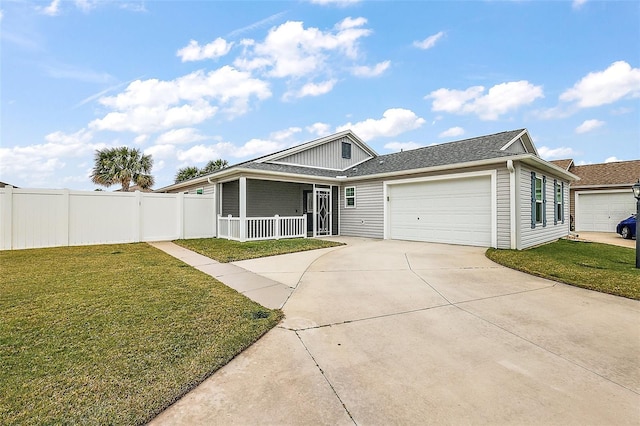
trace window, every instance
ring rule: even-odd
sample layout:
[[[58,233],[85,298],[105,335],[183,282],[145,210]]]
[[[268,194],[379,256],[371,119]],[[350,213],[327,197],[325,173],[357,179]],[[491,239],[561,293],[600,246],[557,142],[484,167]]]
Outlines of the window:
[[[203,188],[199,188],[196,190],[196,194],[201,195],[204,193],[204,189]]]
[[[534,229],[537,224],[542,224],[543,227],[546,226],[546,189],[545,191],[546,183],[546,176],[538,177],[535,172],[531,172],[531,228]]]
[[[345,159],[351,159],[351,144],[347,142],[342,142],[342,158]]]
[[[555,205],[554,224],[557,224],[559,222],[564,223],[564,199],[563,195],[564,191],[564,182],[558,183],[555,179],[554,181]]]
[[[356,206],[356,192],[355,187],[346,187],[345,190],[345,208],[355,208]]]

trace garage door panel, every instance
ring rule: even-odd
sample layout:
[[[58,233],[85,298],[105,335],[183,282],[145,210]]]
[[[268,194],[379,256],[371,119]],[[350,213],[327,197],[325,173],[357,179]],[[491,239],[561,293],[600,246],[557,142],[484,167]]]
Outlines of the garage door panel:
[[[491,246],[491,180],[489,176],[391,185],[389,189],[390,200],[389,219],[390,238],[397,239],[485,246]]]
[[[616,225],[635,211],[635,199],[631,191],[626,192],[602,193],[576,193],[577,204],[576,217],[576,231],[582,231],[609,232],[615,232]]]

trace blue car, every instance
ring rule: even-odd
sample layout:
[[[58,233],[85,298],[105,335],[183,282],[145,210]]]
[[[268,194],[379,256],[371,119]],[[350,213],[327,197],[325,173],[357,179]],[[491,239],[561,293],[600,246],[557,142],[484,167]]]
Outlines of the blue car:
[[[636,215],[634,214],[628,218],[623,220],[618,224],[616,228],[616,232],[626,239],[630,239],[636,236]]]

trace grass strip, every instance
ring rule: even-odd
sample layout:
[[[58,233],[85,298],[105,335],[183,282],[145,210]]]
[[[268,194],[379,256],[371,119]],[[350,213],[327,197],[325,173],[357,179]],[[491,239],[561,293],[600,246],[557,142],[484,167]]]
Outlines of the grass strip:
[[[597,243],[567,240],[562,239],[555,242],[522,251],[510,250],[488,249],[486,253],[487,257],[495,262],[508,267],[534,275],[588,289],[632,299],[640,300],[640,269],[635,269],[635,249]]]
[[[345,245],[342,243],[317,239],[303,238],[272,240],[241,242],[223,239],[213,238],[204,238],[200,239],[176,240],[174,243],[208,257],[223,263],[264,257],[298,252]]]
[[[0,424],[141,424],[148,421],[201,382],[277,324],[283,315],[280,311],[267,309],[222,284],[213,278],[146,244],[133,244],[4,251],[0,254]]]

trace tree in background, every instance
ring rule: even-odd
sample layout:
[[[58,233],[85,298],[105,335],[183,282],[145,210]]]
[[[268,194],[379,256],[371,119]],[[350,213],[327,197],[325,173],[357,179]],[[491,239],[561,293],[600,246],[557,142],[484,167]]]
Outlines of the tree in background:
[[[94,159],[94,167],[91,176],[91,181],[97,184],[108,187],[115,184],[121,184],[122,192],[128,192],[131,182],[144,189],[150,188],[154,183],[154,177],[150,174],[153,164],[153,160],[151,155],[143,155],[139,149],[131,149],[127,147],[118,147],[116,148],[106,148],[102,150],[97,150]]]
[[[198,168],[194,166],[190,166],[179,169],[175,177],[175,183],[179,183],[188,180],[198,177],[210,174],[214,172],[228,167],[228,162],[222,159],[218,159],[209,161],[202,169],[198,169]]]

